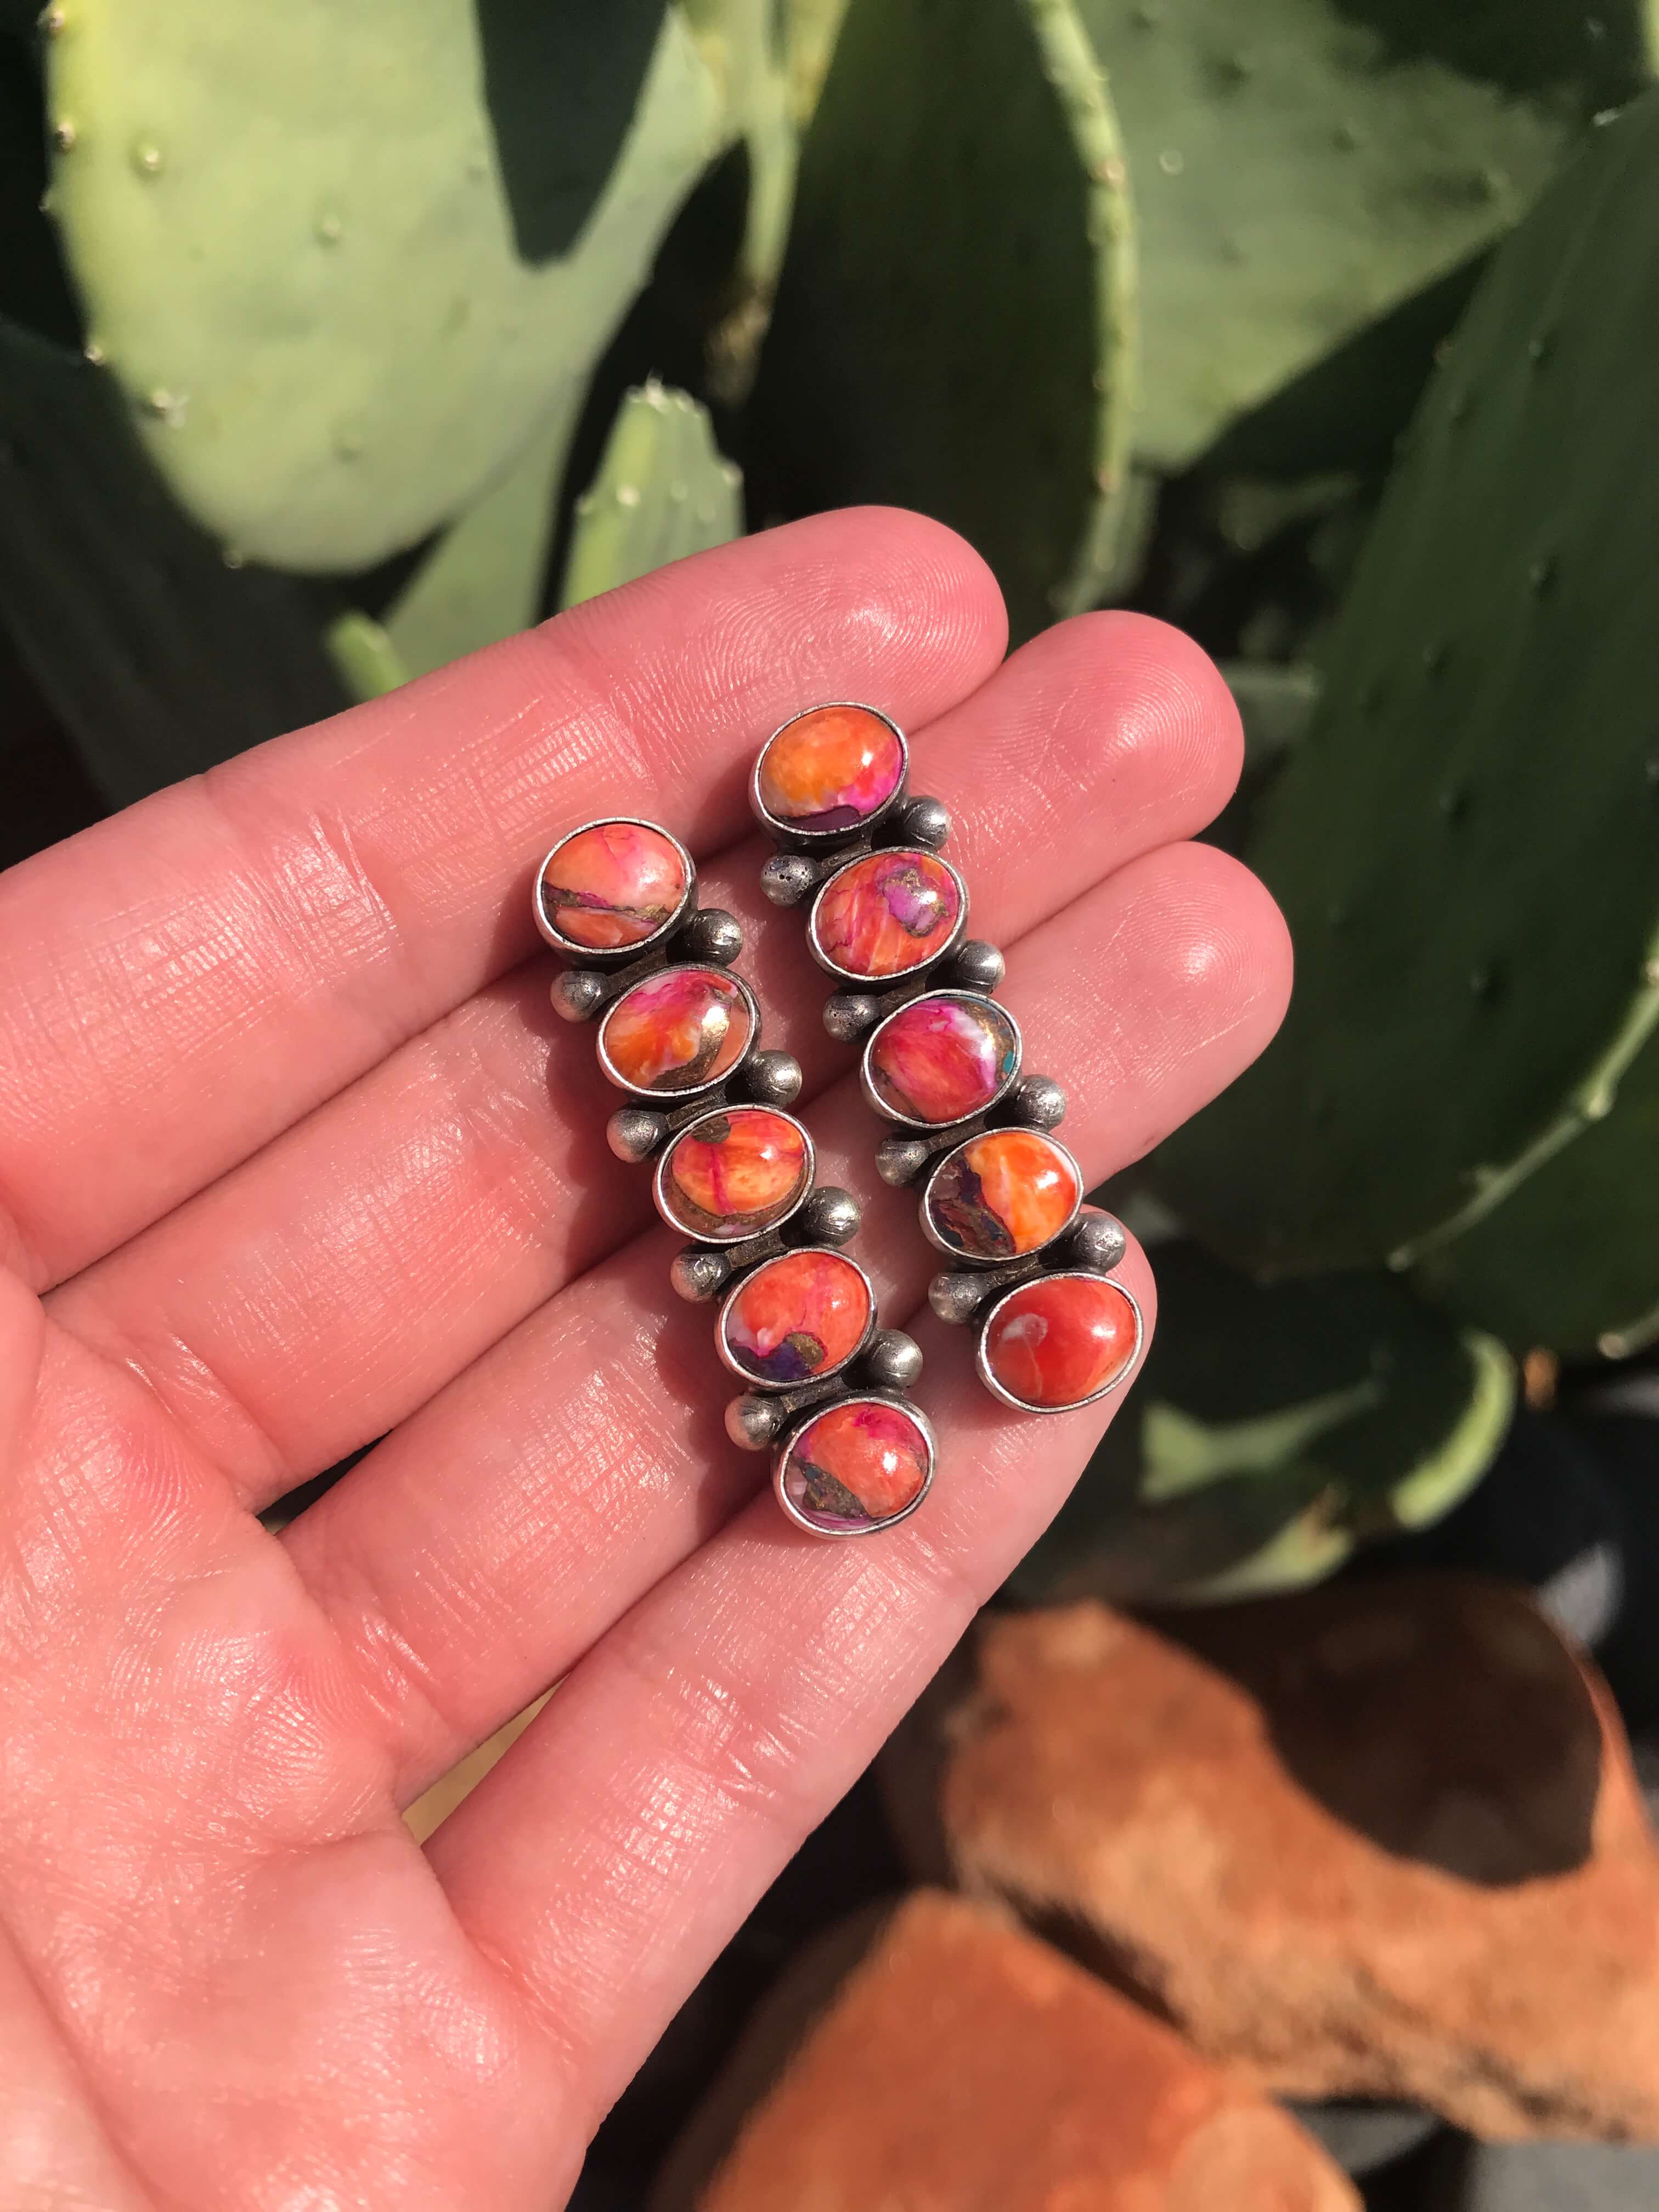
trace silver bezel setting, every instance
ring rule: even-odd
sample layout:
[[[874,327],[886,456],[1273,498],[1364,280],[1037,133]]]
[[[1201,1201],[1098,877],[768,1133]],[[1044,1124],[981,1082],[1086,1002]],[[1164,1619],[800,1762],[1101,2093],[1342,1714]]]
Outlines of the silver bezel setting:
[[[722,1297],[715,1322],[716,1352],[725,1365],[750,1391],[762,1394],[807,1387],[840,1374],[866,1349],[878,1328],[876,1290],[867,1272],[847,1253],[831,1245],[803,1245],[770,1255],[738,1279]],[[738,1362],[727,1342],[727,1322],[732,1306],[745,1290],[769,1268],[803,1256],[826,1257],[842,1262],[858,1275],[865,1285],[867,1299],[866,1327],[857,1344],[841,1359],[808,1376],[776,1380],[757,1376]]]
[[[1108,1396],[1124,1387],[1137,1374],[1146,1342],[1145,1318],[1138,1300],[1125,1285],[1113,1277],[1085,1268],[1066,1268],[1034,1275],[1012,1285],[994,1301],[979,1322],[975,1366],[982,1382],[1001,1402],[1017,1411],[1048,1416],[1066,1414]],[[1118,1374],[1086,1396],[1061,1406],[1042,1406],[1018,1398],[997,1380],[990,1369],[987,1352],[988,1334],[1000,1310],[1011,1300],[1039,1284],[1050,1284],[1070,1279],[1084,1279],[1109,1285],[1127,1301],[1134,1317],[1135,1334],[1133,1352]]]
[[[773,731],[761,748],[751,768],[749,785],[750,805],[757,820],[776,837],[787,842],[796,841],[805,846],[821,846],[830,841],[861,836],[880,823],[902,800],[908,786],[909,766],[908,742],[900,726],[887,714],[865,702],[854,700],[822,701],[792,715]],[[896,739],[900,749],[900,770],[892,792],[875,810],[856,821],[829,828],[814,828],[773,815],[760,797],[762,764],[773,743],[795,723],[811,714],[834,708],[848,708],[869,714],[884,725]]]
[[[685,921],[696,898],[696,872],[694,861],[684,845],[661,825],[641,817],[606,815],[581,823],[560,836],[538,865],[532,886],[532,915],[541,936],[556,951],[585,967],[631,961],[658,947]],[[672,846],[684,866],[686,878],[684,896],[673,915],[647,937],[624,947],[595,948],[584,945],[558,932],[546,915],[543,889],[547,869],[562,847],[587,831],[613,825],[636,826],[653,833]]]
[[[599,1024],[595,1050],[602,1070],[610,1083],[629,1096],[660,1103],[691,1101],[732,1080],[759,1044],[762,1017],[757,1001],[748,984],[728,969],[707,962],[676,963],[641,976],[618,994],[605,1011]],[[717,977],[739,992],[750,1014],[750,1033],[743,1052],[728,1067],[701,1081],[677,1087],[638,1085],[623,1076],[616,1068],[605,1042],[611,1020],[635,992],[651,987],[668,976],[682,976],[694,973]]]
[[[871,1030],[860,1058],[860,1080],[866,1099],[873,1110],[896,1126],[919,1131],[939,1132],[973,1119],[997,1106],[1018,1079],[1024,1055],[1024,1039],[1018,1023],[1010,1010],[987,994],[962,988],[945,987],[917,994],[891,1012]],[[1013,1038],[1013,1058],[1009,1069],[993,1094],[951,1121],[930,1121],[908,1116],[885,1103],[876,1090],[871,1073],[872,1054],[890,1025],[931,1000],[947,1000],[965,1001],[988,1009],[1007,1024]]]
[[[836,978],[876,993],[914,976],[949,957],[967,933],[969,890],[959,871],[939,854],[920,846],[900,844],[854,855],[822,882],[813,897],[807,918],[807,946],[817,965]],[[818,932],[819,911],[827,895],[850,872],[881,861],[912,857],[943,869],[955,884],[958,896],[958,909],[955,925],[945,940],[908,966],[878,975],[869,975],[836,963],[824,950]]]
[[[897,1526],[917,1510],[930,1493],[937,1466],[937,1444],[932,1425],[919,1406],[888,1391],[854,1391],[814,1409],[793,1429],[774,1456],[773,1487],[779,1504],[793,1525],[812,1537],[829,1541],[848,1540],[881,1533]],[[807,1519],[787,1497],[784,1480],[798,1442],[822,1413],[860,1403],[889,1406],[915,1422],[928,1447],[927,1475],[915,1498],[897,1513],[884,1519],[843,1529],[826,1529]]]
[[[660,1153],[652,1179],[653,1200],[660,1218],[676,1233],[701,1243],[720,1247],[744,1243],[781,1227],[799,1212],[815,1189],[816,1149],[809,1131],[797,1116],[785,1109],[750,1101],[723,1105],[714,1104],[668,1139]],[[732,1121],[753,1114],[765,1114],[788,1122],[800,1135],[805,1146],[804,1181],[796,1197],[783,1213],[758,1224],[752,1222],[727,1232],[717,1232],[691,1225],[673,1215],[665,1197],[665,1182],[670,1163],[681,1141],[691,1138],[706,1120],[717,1115]]]
[[[919,1203],[920,1224],[927,1241],[952,1261],[964,1267],[1002,1265],[1007,1261],[1032,1258],[1050,1249],[1074,1226],[1084,1207],[1085,1191],[1082,1171],[1073,1155],[1050,1132],[1021,1127],[1011,1129],[978,1129],[935,1159],[922,1184]],[[1018,1254],[982,1255],[967,1252],[946,1241],[936,1232],[931,1219],[929,1204],[933,1187],[946,1168],[972,1145],[1002,1135],[1018,1135],[1050,1146],[1069,1167],[1077,1193],[1070,1213],[1063,1224],[1042,1242]]]

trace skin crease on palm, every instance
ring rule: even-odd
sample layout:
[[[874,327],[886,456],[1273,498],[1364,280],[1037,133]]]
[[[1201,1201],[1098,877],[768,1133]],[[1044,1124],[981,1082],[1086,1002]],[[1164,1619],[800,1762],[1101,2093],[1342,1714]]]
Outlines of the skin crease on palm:
[[[852,1782],[1075,1480],[1115,1401],[1048,1420],[1000,1409],[972,1378],[972,1334],[933,1325],[913,1200],[875,1181],[876,1128],[818,1018],[824,989],[793,916],[763,908],[743,787],[757,744],[788,714],[824,698],[868,698],[913,733],[915,786],[948,802],[977,932],[1003,945],[1030,1066],[1060,1077],[1073,1101],[1065,1133],[1092,1182],[1132,1161],[1231,1081],[1272,1036],[1289,992],[1289,949],[1272,902],[1242,867],[1193,839],[1226,799],[1241,758],[1237,717],[1215,671],[1176,633],[1126,614],[1078,617],[1008,658],[996,586],[961,540],[915,516],[870,509],[816,518],[682,563],[423,681],[164,793],[0,877],[0,2194],[8,2212],[515,2211],[562,2204],[593,2127],[716,1951],[799,1841]],[[761,1463],[726,1443],[708,1314],[677,1304],[645,1176],[611,1159],[591,1038],[554,1020],[527,912],[534,865],[562,830],[605,812],[660,819],[699,856],[706,898],[743,916],[769,1042],[799,1054],[822,1172],[866,1201],[860,1251],[896,1325],[917,1313],[942,1468],[925,1510],[866,1543],[814,1544],[777,1514]],[[560,1689],[485,1782],[420,1849],[400,1812],[428,1782],[556,1679]],[[278,1538],[253,1517],[276,1495],[379,1437],[346,1479]],[[1133,1249],[1123,1273],[1152,1312],[1151,1270]]]

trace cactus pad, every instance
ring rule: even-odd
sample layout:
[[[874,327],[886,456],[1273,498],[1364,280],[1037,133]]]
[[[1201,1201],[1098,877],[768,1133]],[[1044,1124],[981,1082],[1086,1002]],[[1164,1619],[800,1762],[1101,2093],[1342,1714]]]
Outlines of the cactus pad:
[[[1414,1259],[1480,1220],[1612,1105],[1619,1079],[1659,1018],[1659,747],[1653,720],[1659,661],[1650,578],[1659,526],[1659,444],[1652,427],[1651,370],[1659,346],[1659,92],[1650,92],[1600,131],[1497,256],[1415,420],[1328,648],[1325,691],[1312,728],[1268,796],[1247,854],[1281,901],[1297,949],[1298,980],[1285,1029],[1255,1067],[1159,1153],[1159,1187],[1199,1236],[1238,1263],[1265,1273]]]
[[[1553,170],[1586,106],[1600,102],[1607,77],[1607,16],[1628,33],[1637,0],[1607,12],[1599,28],[1572,0],[1531,0],[1498,9],[1412,0],[1079,0],[1123,123],[1141,242],[1144,410],[1136,425],[1137,457],[1174,470],[1193,460],[1229,422],[1512,223]],[[1455,19],[1455,35],[1435,37],[1434,18]]]
[[[1018,635],[1093,598],[1125,491],[1132,349],[1133,248],[1125,171],[1111,109],[1070,0],[852,0],[803,149],[793,227],[750,412],[744,462],[757,514],[799,514],[863,499],[894,501],[928,512],[963,532],[996,569]]]
[[[561,604],[574,605],[682,557],[727,542],[743,533],[740,471],[716,450],[707,411],[684,392],[653,381],[627,394],[612,427],[595,481],[577,501]]]
[[[65,0],[62,27],[47,42],[48,94],[57,145],[52,198],[94,343],[128,392],[152,456],[188,511],[243,556],[303,570],[351,570],[410,544],[469,505],[550,416],[573,404],[686,191],[716,149],[722,126],[718,92],[681,13],[663,13],[614,165],[567,250],[527,260],[522,244],[563,238],[570,210],[534,210],[510,198],[474,0],[410,0],[396,12],[294,0],[276,9],[225,6],[210,0]],[[585,87],[575,82],[546,86],[543,132],[578,131]],[[638,37],[637,7],[594,12],[592,36]],[[553,190],[558,164],[539,161],[531,173]]]
[[[103,793],[117,807],[286,730],[320,719],[349,703],[326,657],[308,586],[264,569],[227,567],[218,547],[183,514],[140,448],[125,402],[109,378],[74,353],[0,319],[0,609],[23,662],[70,732]]]
[[[1514,1400],[1513,1367],[1500,1346],[1477,1332],[1463,1333],[1385,1273],[1361,1273],[1261,1290],[1188,1246],[1158,1247],[1159,1322],[1136,1396],[1111,1429],[1078,1489],[1014,1578],[1018,1595],[1042,1601],[1092,1593],[1121,1601],[1210,1598],[1314,1581],[1341,1564],[1359,1542],[1439,1518],[1480,1478],[1505,1433]]]
[[[1500,1206],[1460,1237],[1426,1257],[1417,1272],[1424,1292],[1493,1331],[1518,1352],[1543,1345],[1565,1358],[1624,1357],[1659,1338],[1659,1039],[1652,1038],[1620,1083],[1614,1110],[1577,1137],[1515,1189]]]

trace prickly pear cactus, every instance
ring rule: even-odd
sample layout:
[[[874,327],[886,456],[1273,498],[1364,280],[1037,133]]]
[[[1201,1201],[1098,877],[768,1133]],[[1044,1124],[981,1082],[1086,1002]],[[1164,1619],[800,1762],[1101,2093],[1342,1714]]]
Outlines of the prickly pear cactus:
[[[713,381],[723,403],[739,404],[752,386],[760,347],[769,318],[793,206],[799,136],[793,110],[787,23],[781,20],[777,0],[680,0],[718,91],[727,130],[742,137],[748,154],[749,190],[744,229],[730,302],[708,346]]]
[[[1644,54],[1637,0],[1593,15],[1577,0],[1517,0],[1499,9],[1403,0],[1079,0],[1122,120],[1141,235],[1144,407],[1136,428],[1136,455],[1156,467],[1182,469],[1234,418],[1511,224],[1554,169],[1588,103],[1632,88]]]
[[[707,411],[686,393],[653,381],[627,394],[612,427],[597,477],[577,502],[561,602],[571,606],[694,552],[723,544],[743,533],[741,471],[716,450]]]
[[[1115,118],[1070,0],[852,0],[802,154],[794,224],[750,412],[744,458],[755,512],[763,518],[873,498],[921,507],[963,531],[996,569],[1019,635],[1093,599],[1125,495],[1133,350],[1133,250],[1126,174]]]
[[[1159,1153],[1160,1188],[1198,1235],[1237,1262],[1267,1273],[1418,1258],[1479,1222],[1613,1105],[1620,1079],[1659,1018],[1659,750],[1652,703],[1659,687],[1651,560],[1659,538],[1659,448],[1650,396],[1659,335],[1659,92],[1650,92],[1601,131],[1498,255],[1414,422],[1328,647],[1326,688],[1312,728],[1267,799],[1247,855],[1280,898],[1297,946],[1298,979],[1286,1028],[1255,1068]]]
[[[69,729],[105,797],[117,807],[276,734],[335,713],[349,702],[325,652],[309,586],[255,567],[228,568],[217,545],[182,514],[148,465],[116,390],[77,354],[0,318],[0,617],[36,683]]]
[[[1522,1182],[1495,1212],[1423,1261],[1416,1274],[1422,1291],[1458,1314],[1478,1318],[1519,1352],[1540,1345],[1566,1358],[1622,1358],[1659,1338],[1659,1038],[1650,1039],[1620,1084],[1614,1109]]]
[[[149,450],[187,510],[240,555],[299,570],[350,570],[410,544],[471,503],[542,424],[574,404],[681,201],[727,131],[718,90],[680,9],[621,0],[598,11],[479,9],[471,0],[408,0],[394,12],[302,0],[265,9],[198,0],[64,0],[45,17],[54,164],[51,200],[88,314],[91,342],[134,404]]]
[[[1091,1594],[1121,1601],[1200,1601],[1304,1584],[1334,1571],[1362,1541],[1437,1520],[1480,1479],[1502,1439],[1514,1405],[1514,1368],[1504,1349],[1482,1331],[1462,1331],[1385,1273],[1358,1273],[1261,1290],[1188,1246],[1158,1248],[1159,1325],[1136,1396],[1112,1427],[1076,1492],[1015,1577],[1015,1593],[1037,1601]]]

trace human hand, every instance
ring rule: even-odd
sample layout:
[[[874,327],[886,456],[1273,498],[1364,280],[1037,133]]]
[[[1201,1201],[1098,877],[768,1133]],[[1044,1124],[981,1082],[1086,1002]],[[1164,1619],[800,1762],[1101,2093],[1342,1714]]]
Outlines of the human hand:
[[[528,917],[532,868],[561,830],[604,812],[660,819],[699,855],[707,896],[744,917],[770,1042],[798,1054],[823,1173],[867,1202],[859,1249],[893,1325],[921,1305],[929,1265],[909,1197],[874,1181],[874,1127],[818,1016],[823,990],[794,920],[762,905],[744,778],[763,737],[823,697],[869,697],[913,732],[916,785],[948,802],[979,927],[1002,945],[1030,1060],[1069,1086],[1066,1138],[1092,1182],[1136,1158],[1237,1074],[1273,1033],[1288,992],[1288,946],[1272,902],[1241,866],[1189,839],[1225,800],[1239,766],[1237,718],[1214,669],[1178,634],[1127,614],[1068,621],[1000,665],[1004,617],[990,575],[959,539],[913,516],[855,510],[770,532],[657,574],[422,682],[156,796],[0,879],[0,2198],[11,2209],[505,2212],[562,2203],[593,2125],[763,1887],[862,1767],[1074,1480],[1103,1425],[1099,1407],[1045,1420],[1005,1412],[973,1378],[969,1338],[921,1323],[941,1472],[924,1510],[868,1543],[814,1544],[777,1513],[758,1462],[726,1443],[709,1312],[673,1300],[646,1176],[611,1158],[592,1041],[555,1020]],[[557,1694],[422,1851],[399,1813],[431,1780],[560,1677]],[[254,1516],[292,1486],[373,1443],[329,1495],[275,1537]],[[1150,1271],[1133,1249],[1121,1272],[1152,1314]]]

